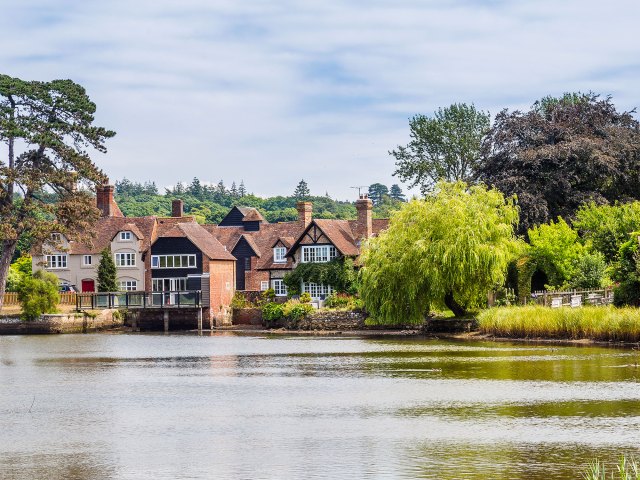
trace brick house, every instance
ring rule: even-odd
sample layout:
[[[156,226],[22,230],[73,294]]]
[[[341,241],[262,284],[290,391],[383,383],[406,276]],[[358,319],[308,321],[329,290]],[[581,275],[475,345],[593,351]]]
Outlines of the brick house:
[[[372,219],[372,203],[365,194],[355,202],[358,215],[356,220],[313,219],[313,208],[311,202],[297,202],[298,217],[297,221],[269,224],[256,209],[245,207],[233,207],[219,225],[204,225],[236,258],[236,289],[242,291],[262,291],[272,287],[277,296],[286,296],[287,292],[282,278],[300,263],[311,262],[325,262],[341,256],[356,258],[360,255],[360,247],[362,240],[376,235],[388,226],[388,219]],[[312,284],[301,285],[303,291],[308,291],[313,298],[324,298],[331,292],[330,286],[319,286]]]

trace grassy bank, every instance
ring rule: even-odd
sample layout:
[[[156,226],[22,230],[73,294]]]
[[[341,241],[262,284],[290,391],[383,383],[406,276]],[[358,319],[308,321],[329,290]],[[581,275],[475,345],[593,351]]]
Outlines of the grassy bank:
[[[526,338],[585,339],[605,341],[617,341],[636,342],[640,341],[640,308],[591,307],[587,306],[578,308],[552,308],[537,306],[527,306],[517,307],[498,307],[485,310],[478,315],[479,328],[482,333],[503,337]]]

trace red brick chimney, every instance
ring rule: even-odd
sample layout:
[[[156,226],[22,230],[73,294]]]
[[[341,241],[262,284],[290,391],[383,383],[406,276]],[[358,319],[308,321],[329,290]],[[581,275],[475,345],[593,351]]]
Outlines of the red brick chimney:
[[[310,224],[312,220],[313,208],[312,202],[299,201],[298,203],[297,201],[298,220],[301,225],[305,228]]]
[[[172,202],[172,217],[182,217],[183,215],[183,201],[179,199],[174,199]]]
[[[357,217],[356,228],[356,240],[363,241],[361,240],[367,239],[372,236],[372,214],[373,202],[369,199],[367,194],[361,194],[359,198],[356,202]]]
[[[123,216],[116,204],[114,198],[114,186],[108,184],[108,178],[106,184],[96,186],[96,206],[101,212],[101,217],[108,217]]]

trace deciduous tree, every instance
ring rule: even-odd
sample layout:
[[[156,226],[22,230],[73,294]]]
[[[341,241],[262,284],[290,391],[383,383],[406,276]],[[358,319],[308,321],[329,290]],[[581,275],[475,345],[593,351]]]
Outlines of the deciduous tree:
[[[410,143],[389,152],[396,160],[396,170],[394,174],[411,187],[419,187],[423,194],[429,192],[439,180],[472,182],[480,158],[481,140],[490,127],[489,115],[476,109],[474,105],[462,103],[438,110],[432,118],[419,114],[410,119]]]
[[[26,81],[0,74],[0,140],[7,148],[0,161],[0,308],[2,300],[9,266],[20,238],[26,233],[37,243],[47,240],[52,232],[61,232],[71,239],[78,232],[88,229],[98,215],[91,195],[85,190],[75,188],[79,181],[88,186],[105,181],[105,176],[92,161],[88,150],[106,153],[105,140],[113,136],[114,132],[93,125],[96,106],[88,97],[83,87],[69,80],[56,80],[49,82]],[[55,203],[46,202],[45,197],[52,192],[55,196]]]
[[[490,289],[503,284],[509,262],[517,255],[521,247],[513,232],[518,220],[518,211],[513,198],[506,199],[498,190],[488,189],[481,185],[469,187],[462,182],[452,183],[439,183],[434,193],[421,200],[413,200],[405,204],[392,216],[389,228],[371,241],[362,256],[363,266],[361,273],[361,296],[374,320],[386,324],[420,323],[432,307],[444,304],[458,316],[464,315],[467,310],[482,305]]]
[[[479,171],[479,179],[509,195],[516,194],[521,208],[521,232],[560,216],[570,220],[581,204],[592,200],[598,204],[640,198],[640,134],[639,125],[630,112],[618,112],[609,97],[604,98],[591,94],[568,94],[559,99],[547,98],[535,103],[529,112],[503,110],[497,117],[483,144],[483,162]]]

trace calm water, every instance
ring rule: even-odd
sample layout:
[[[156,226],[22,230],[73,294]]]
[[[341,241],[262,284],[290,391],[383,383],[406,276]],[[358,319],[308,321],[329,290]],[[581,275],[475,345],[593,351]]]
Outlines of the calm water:
[[[231,334],[209,336],[124,334],[0,337],[0,479],[205,479],[314,478],[539,479],[579,478],[582,467],[595,456],[613,458],[621,452],[638,454],[640,442],[640,355],[639,351],[584,347],[392,339],[242,336]]]

